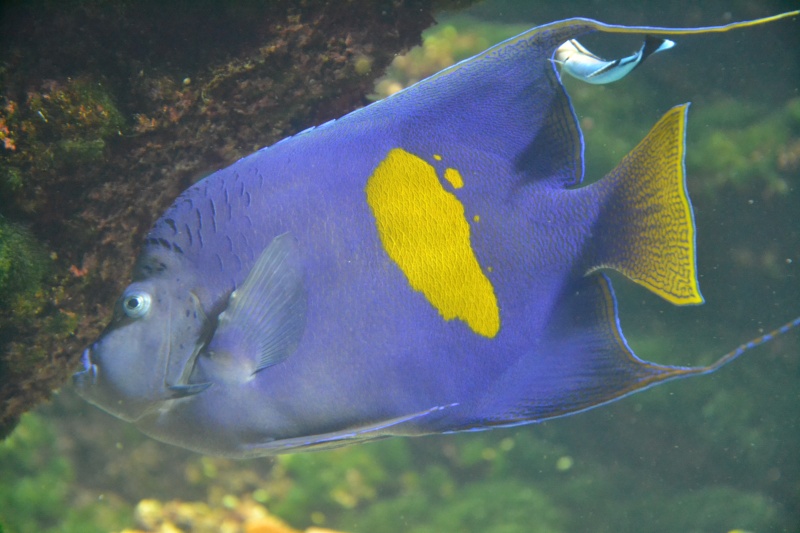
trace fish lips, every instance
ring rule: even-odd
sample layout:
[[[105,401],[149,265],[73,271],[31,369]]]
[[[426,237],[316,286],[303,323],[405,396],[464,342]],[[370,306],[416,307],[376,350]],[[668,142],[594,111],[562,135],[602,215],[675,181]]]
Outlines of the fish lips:
[[[134,423],[151,410],[162,400],[168,398],[161,398],[156,395],[137,397],[123,394],[109,383],[108,378],[103,371],[102,358],[95,351],[97,345],[92,345],[84,350],[81,357],[82,370],[73,374],[72,380],[77,393],[88,402],[125,421]]]
[[[104,395],[103,387],[98,384],[98,365],[92,360],[92,347],[88,347],[82,352],[81,361],[83,370],[73,374],[72,381],[79,395],[91,403],[125,420],[133,422],[142,416],[147,410],[146,408],[137,414],[135,408],[127,413],[128,409],[122,410],[122,405],[129,403],[131,407],[136,406],[139,402],[117,402],[117,407],[113,408],[103,399]],[[212,384],[209,382],[180,385],[166,386],[163,397],[154,399],[162,401],[178,399],[198,394],[206,390]]]
[[[76,373],[72,376],[74,386],[80,391],[96,384],[97,378],[97,365],[92,362],[91,355],[91,349],[87,347],[82,354],[81,360],[84,370]]]

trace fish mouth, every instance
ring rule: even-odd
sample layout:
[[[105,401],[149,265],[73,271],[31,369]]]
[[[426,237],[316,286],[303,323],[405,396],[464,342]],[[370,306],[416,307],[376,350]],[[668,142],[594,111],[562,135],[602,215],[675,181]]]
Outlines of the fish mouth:
[[[81,362],[84,370],[76,373],[73,376],[73,382],[76,387],[82,388],[96,384],[97,372],[97,365],[92,362],[91,355],[91,348],[86,348],[81,357]]]

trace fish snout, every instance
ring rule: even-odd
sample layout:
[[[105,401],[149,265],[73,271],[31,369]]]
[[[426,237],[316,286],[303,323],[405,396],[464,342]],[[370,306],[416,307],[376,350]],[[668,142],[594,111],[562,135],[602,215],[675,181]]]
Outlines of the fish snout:
[[[79,389],[94,385],[96,383],[97,373],[97,365],[92,362],[91,353],[91,348],[87,347],[84,351],[81,357],[81,363],[83,366],[83,370],[75,373],[73,376],[73,384]]]

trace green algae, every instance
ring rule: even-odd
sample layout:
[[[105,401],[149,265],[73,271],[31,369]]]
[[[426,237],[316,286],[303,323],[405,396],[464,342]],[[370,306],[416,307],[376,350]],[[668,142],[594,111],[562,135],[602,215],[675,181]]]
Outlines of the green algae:
[[[0,107],[0,169],[0,191],[6,208],[13,207],[27,213],[34,213],[44,208],[34,193],[35,187],[49,187],[60,178],[59,174],[76,167],[100,161],[104,157],[108,140],[120,134],[125,125],[124,117],[115,104],[110,92],[100,83],[88,77],[59,81],[49,81],[37,90],[28,91],[21,102],[5,96]]]
[[[380,494],[395,490],[401,481],[396,479],[392,472],[403,471],[412,462],[406,445],[401,441],[384,443],[379,456],[373,453],[355,453],[351,450],[344,449],[331,452],[332,461],[325,460],[324,456],[315,454],[307,455],[302,454],[278,456],[272,474],[274,478],[273,490],[269,494],[267,502],[274,513],[290,522],[300,523],[312,515],[329,517],[339,515],[343,510],[361,508],[374,502]]]
[[[104,532],[131,519],[130,512],[124,505],[108,500],[98,502],[84,498],[74,490],[76,475],[73,466],[60,449],[58,435],[54,430],[40,415],[26,414],[14,434],[0,444],[0,526],[14,533],[53,533]]]
[[[510,479],[466,484],[453,489],[450,495],[443,497],[423,491],[406,492],[403,496],[377,503],[361,516],[344,522],[343,528],[355,531],[370,531],[420,533],[432,533],[448,531],[492,533],[562,533],[568,531],[565,527],[565,510],[557,506],[554,502],[541,488],[527,484],[516,479]]]
[[[26,102],[30,121],[26,130],[29,138],[35,141],[52,141],[61,142],[68,141],[74,148],[84,142],[93,144],[108,137],[119,134],[124,124],[123,116],[116,107],[110,93],[100,83],[88,78],[79,78],[60,83],[55,82],[45,87],[43,91],[29,94]],[[68,154],[70,149],[63,152]]]
[[[788,195],[792,179],[800,169],[800,98],[789,100],[781,110],[732,98],[723,98],[692,106],[689,111],[687,134],[686,171],[692,193],[712,200],[721,190],[732,189],[740,193],[758,187],[766,194]],[[641,102],[648,100],[648,93],[653,90],[652,83],[641,77],[633,77],[622,82],[625,86],[589,86],[565,76],[564,82],[578,113],[585,140],[586,180],[590,182],[600,178],[613,168],[646,134],[659,117],[657,111],[647,114],[641,113]],[[617,97],[624,90],[625,98]]]
[[[51,354],[46,348],[37,344],[25,345],[19,342],[31,333],[32,324],[38,324],[42,332],[62,342],[73,335],[78,328],[79,316],[58,307],[57,303],[64,300],[67,277],[57,276],[52,267],[53,260],[42,243],[37,240],[29,230],[0,216],[0,386],[15,390],[36,387],[28,381],[30,376],[36,376],[36,370],[49,361]],[[4,437],[13,428],[17,421],[15,417],[3,418],[0,424],[0,437]]]
[[[43,313],[47,303],[47,285],[50,262],[43,245],[38,242],[29,231],[17,225],[10,223],[0,215],[0,316],[3,320],[0,324],[0,346],[6,348],[6,344],[11,342],[17,332]],[[0,383],[12,380],[14,376],[27,371],[36,366],[47,355],[33,350],[28,352],[22,357],[12,357],[6,350],[0,364]],[[52,322],[52,327],[57,330],[65,324]]]
[[[799,99],[790,100],[782,109],[768,111],[756,105],[730,99],[724,99],[699,108],[692,114],[692,122],[702,127],[689,130],[688,139],[693,148],[687,152],[686,161],[687,169],[700,177],[701,189],[711,194],[723,187],[731,187],[741,190],[760,185],[768,193],[787,194],[790,189],[790,173],[798,169],[798,157],[787,153],[794,141],[800,140]]]
[[[41,289],[41,283],[47,271],[48,263],[44,248],[35,239],[28,231],[21,227],[10,223],[0,215],[0,307],[8,307],[21,296],[34,294]]]
[[[1,509],[15,509],[13,516],[4,516],[7,526],[16,531],[35,531],[40,527],[45,529],[58,523],[65,510],[63,503],[74,475],[67,460],[59,455],[54,445],[56,435],[42,420],[35,416],[26,416],[25,421],[10,438],[5,441],[0,448],[0,477],[4,478],[0,484],[5,490],[0,491]]]
[[[371,99],[376,100],[388,96],[457,62],[470,57],[501,41],[528,30],[530,26],[519,24],[502,24],[477,20],[468,16],[452,16],[446,18],[439,24],[423,32],[421,45],[414,48],[407,53],[396,57],[387,70],[385,75],[376,81]]]
[[[275,459],[240,462],[193,456],[187,462],[201,464],[209,490],[209,508],[225,508],[233,498],[251,498],[265,504],[269,511],[287,521],[352,532],[417,533],[452,531],[483,533],[559,533],[571,531],[639,531],[644,523],[652,533],[683,531],[777,530],[786,522],[785,511],[759,489],[713,483],[691,488],[665,476],[663,471],[642,469],[618,450],[611,460],[585,449],[586,427],[573,439],[562,423],[488,433],[414,439],[397,439],[321,453],[281,456]],[[60,511],[66,531],[78,531],[80,523],[93,530],[118,530],[131,525],[130,508],[112,497],[99,501],[64,494],[63,485],[77,487],[72,463],[56,457],[58,437],[38,415],[25,415],[19,430],[0,450],[0,484],[6,485],[4,475],[32,486],[46,482],[49,492],[33,495],[23,491],[17,496],[0,489],[0,506],[17,505],[14,497],[28,497],[18,508],[25,513],[6,523],[14,531],[51,531],[47,517],[57,516],[55,511],[41,511],[41,505]],[[702,416],[695,420],[683,416],[686,433],[706,433]],[[719,449],[721,434],[714,441],[699,446]],[[641,454],[660,454],[659,448],[641,450]],[[730,408],[750,401],[744,394]],[[85,503],[65,509],[77,498]],[[19,523],[36,525],[26,528],[14,527]],[[598,434],[597,447],[602,445],[604,437]],[[248,492],[246,479],[254,482]],[[645,494],[635,493],[646,486]]]

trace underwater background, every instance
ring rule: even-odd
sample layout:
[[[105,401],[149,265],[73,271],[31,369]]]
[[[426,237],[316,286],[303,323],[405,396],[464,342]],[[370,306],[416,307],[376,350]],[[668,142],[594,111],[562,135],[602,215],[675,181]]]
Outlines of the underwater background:
[[[793,331],[712,375],[671,383],[587,413],[519,428],[414,439],[395,439],[331,451],[238,461],[203,457],[153,440],[79,399],[65,379],[78,367],[79,350],[100,330],[150,224],[186,185],[260,147],[377,99],[535,25],[581,15],[610,23],[697,27],[760,17],[798,8],[797,1],[630,2],[490,0],[484,3],[454,2],[225,2],[75,2],[69,6],[43,1],[3,3],[0,57],[0,395],[4,440],[0,445],[0,531],[8,533],[122,531],[287,531],[320,528],[351,532],[659,532],[800,531],[800,334]],[[622,326],[633,349],[645,359],[667,364],[705,365],[741,343],[800,314],[800,22],[795,19],[725,34],[678,38],[675,49],[652,57],[629,77],[606,87],[565,80],[586,137],[586,179],[600,179],[633,147],[668,108],[691,100],[687,139],[687,179],[697,225],[698,267],[705,305],[678,309],[616,276]],[[620,57],[639,47],[640,38],[606,38],[581,41],[601,56]]]

